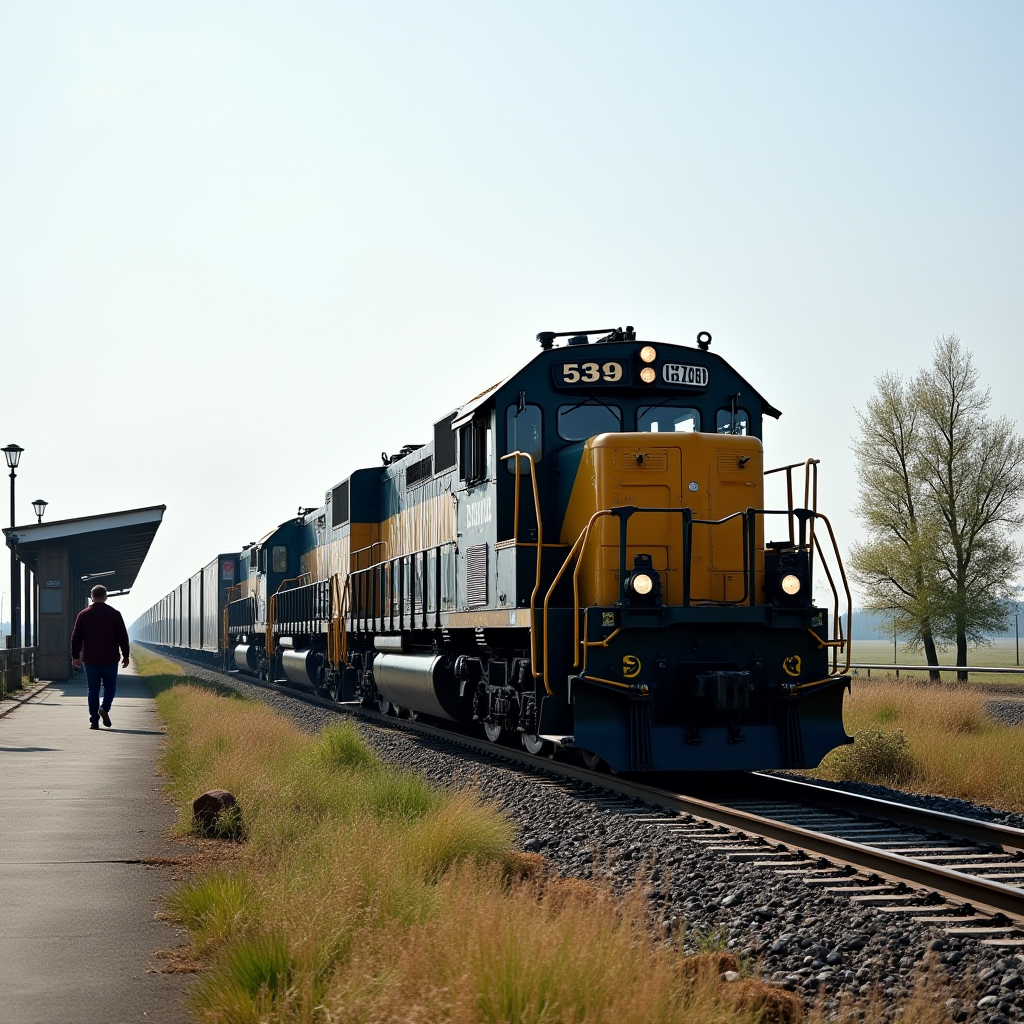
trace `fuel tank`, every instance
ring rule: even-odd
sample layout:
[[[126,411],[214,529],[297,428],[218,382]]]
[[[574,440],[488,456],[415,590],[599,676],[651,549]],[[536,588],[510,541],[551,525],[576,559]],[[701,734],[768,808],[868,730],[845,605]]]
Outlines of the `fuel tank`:
[[[234,652],[234,660],[237,667],[243,671],[253,673],[257,671],[257,650],[256,645],[242,644],[235,647]]]
[[[309,688],[316,688],[317,684],[318,664],[315,651],[311,649],[300,651],[285,649],[281,651],[281,662],[283,671],[288,680],[297,685]]]
[[[452,721],[466,720],[470,715],[468,704],[459,695],[459,685],[443,656],[431,654],[413,654],[381,653],[374,656],[372,670],[375,683],[382,696],[394,705]]]

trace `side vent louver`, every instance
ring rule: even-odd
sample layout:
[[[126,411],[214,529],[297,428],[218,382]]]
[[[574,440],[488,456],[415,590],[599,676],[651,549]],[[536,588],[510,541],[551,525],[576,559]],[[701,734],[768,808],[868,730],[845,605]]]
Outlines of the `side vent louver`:
[[[467,547],[466,554],[467,604],[470,608],[487,605],[487,543]]]
[[[434,424],[434,471],[438,473],[454,468],[457,464],[456,443],[455,435],[451,427],[455,413]]]
[[[410,465],[406,469],[406,490],[411,489],[429,479],[432,475],[432,460],[430,456],[426,456],[428,457]]]

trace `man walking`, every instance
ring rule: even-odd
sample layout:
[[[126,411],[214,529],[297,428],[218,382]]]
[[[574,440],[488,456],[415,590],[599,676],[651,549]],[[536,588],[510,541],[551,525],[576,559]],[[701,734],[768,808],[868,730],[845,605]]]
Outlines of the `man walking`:
[[[84,661],[88,688],[88,703],[91,729],[98,729],[98,719],[107,727],[112,727],[109,712],[115,694],[119,653],[122,667],[127,667],[129,662],[129,641],[126,628],[120,612],[107,605],[107,591],[103,585],[96,585],[91,589],[92,605],[82,610],[77,617],[71,638],[71,654],[74,666],[78,669]],[[101,682],[103,686],[103,700],[100,704]]]

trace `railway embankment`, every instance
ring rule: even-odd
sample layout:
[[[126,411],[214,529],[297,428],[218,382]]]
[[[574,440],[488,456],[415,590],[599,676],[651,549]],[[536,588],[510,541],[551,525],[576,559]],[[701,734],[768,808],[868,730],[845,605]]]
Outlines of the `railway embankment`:
[[[617,942],[633,932],[603,932],[593,919],[594,893],[614,924],[623,907],[633,907],[633,920],[643,920],[642,949],[694,953],[710,950],[731,954],[744,973],[799,994],[816,1014],[828,1019],[855,1004],[873,1020],[984,1020],[994,1024],[1024,1018],[1024,985],[1016,984],[1024,967],[1015,951],[991,948],[968,936],[948,936],[939,928],[827,890],[689,838],[666,826],[662,811],[584,783],[541,775],[495,755],[486,756],[455,744],[360,720],[358,733],[383,761],[415,772],[432,786],[450,792],[473,791],[481,802],[499,807],[513,827],[516,847],[543,856],[548,871],[572,882],[555,900],[557,905],[573,892],[573,913],[585,927],[579,938],[553,933],[552,909],[538,890],[513,905],[481,901],[471,887],[459,897],[460,915],[430,917],[428,933],[407,931],[397,943],[425,948],[445,943],[440,928],[470,929],[490,953],[487,970],[474,965],[469,991],[483,992],[514,977],[533,992],[552,992],[552,981],[518,966],[525,948],[542,961],[567,960],[583,978],[594,961],[606,972],[619,955]],[[282,713],[308,738],[339,720],[336,711],[237,677],[189,666],[187,672],[246,695]],[[415,1001],[418,985],[429,991],[454,979],[451,966],[432,975],[425,969],[391,990]],[[608,1004],[625,1020],[676,1020],[646,1001],[635,1015],[622,1001]],[[578,1019],[571,1016],[510,1016],[514,1002],[488,1016],[470,1008],[461,1019]],[[517,953],[509,960],[510,933],[499,922],[516,923]],[[612,1019],[588,1002],[580,1020]],[[630,984],[628,972],[614,971],[615,986]],[[471,909],[484,915],[482,924],[461,914]],[[223,780],[205,776],[194,785],[223,784]],[[603,937],[596,945],[589,940],[595,926]],[[716,1014],[729,1004],[712,1000]],[[454,884],[452,872],[438,891]],[[702,1019],[692,1006],[687,1019]],[[393,1019],[404,1019],[392,1002]],[[471,960],[476,954],[456,943]]]
[[[187,957],[202,969],[191,1000],[203,1021],[523,1021],[796,1021],[804,1015],[801,997],[765,983],[732,951],[708,948],[702,955],[681,957],[678,946],[652,928],[645,895],[637,886],[620,895],[599,879],[565,878],[540,855],[516,849],[517,823],[497,801],[487,799],[479,777],[456,780],[400,766],[368,743],[361,729],[335,715],[313,721],[279,713],[260,700],[241,700],[167,677],[156,658],[141,656],[143,671],[154,675],[168,739],[164,762],[170,791],[181,807],[179,833],[189,832],[191,799],[212,785],[230,789],[240,804],[222,865],[214,861],[177,890],[166,903],[169,914],[188,929],[193,945]],[[535,825],[551,826],[549,808],[534,803]]]

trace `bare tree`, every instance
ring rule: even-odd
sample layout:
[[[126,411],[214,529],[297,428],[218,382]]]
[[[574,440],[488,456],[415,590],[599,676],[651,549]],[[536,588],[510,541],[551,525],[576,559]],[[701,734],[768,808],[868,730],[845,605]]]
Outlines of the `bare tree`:
[[[928,503],[942,527],[934,550],[934,567],[938,588],[939,614],[944,620],[956,645],[957,664],[966,665],[968,644],[982,641],[986,633],[1002,628],[1006,619],[1006,599],[1012,596],[1012,582],[1024,563],[1024,554],[1011,537],[1024,523],[1020,507],[1024,491],[1024,442],[1008,418],[991,419],[987,413],[991,401],[989,389],[980,387],[972,356],[955,334],[937,340],[931,367],[917,374],[913,386],[914,401],[922,417],[922,447],[917,474],[928,495]]]
[[[869,594],[867,608],[892,613],[895,627],[912,645],[923,649],[928,665],[938,665],[937,648],[932,612],[935,602],[934,585],[928,557],[934,545],[934,523],[923,522],[922,485],[915,471],[921,457],[922,439],[918,409],[911,395],[911,387],[897,374],[885,374],[876,381],[876,393],[866,403],[865,411],[857,413],[861,432],[853,445],[859,472],[859,500],[855,510],[872,537],[867,543],[854,545],[850,562],[852,576]],[[933,671],[931,677],[937,681],[940,675]]]

